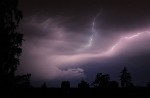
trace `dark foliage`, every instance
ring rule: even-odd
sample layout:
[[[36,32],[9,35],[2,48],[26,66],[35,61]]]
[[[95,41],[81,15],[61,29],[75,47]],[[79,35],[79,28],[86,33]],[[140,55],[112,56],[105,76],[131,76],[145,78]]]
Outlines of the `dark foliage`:
[[[124,68],[121,72],[120,78],[121,84],[121,85],[123,88],[128,87],[133,87],[132,79],[130,73],[129,74],[126,67],[124,67]]]
[[[86,89],[89,88],[89,84],[87,82],[83,80],[80,80],[82,81],[78,84],[78,88],[82,89]]]
[[[94,86],[98,88],[108,88],[108,86],[110,78],[108,74],[106,74],[98,73],[96,76],[95,81],[93,83]]]
[[[23,39],[23,34],[19,33],[17,30],[18,25],[23,16],[22,17],[22,12],[17,8],[18,4],[18,0],[0,0],[0,87],[9,88],[19,87],[17,86],[23,84],[24,84],[27,86],[29,82],[27,82],[29,79],[31,75],[29,74],[21,76],[16,76],[15,73],[19,64],[19,58],[21,54],[22,51],[21,47]]]

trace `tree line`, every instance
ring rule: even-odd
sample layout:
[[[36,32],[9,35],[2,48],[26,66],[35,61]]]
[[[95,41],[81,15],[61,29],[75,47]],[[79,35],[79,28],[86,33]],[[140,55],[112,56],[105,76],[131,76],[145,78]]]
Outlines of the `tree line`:
[[[78,88],[90,88],[90,86],[93,86],[95,88],[117,88],[119,87],[119,83],[116,81],[110,81],[110,77],[109,74],[97,73],[95,78],[94,82],[90,84],[84,80],[81,80],[79,84],[78,83]],[[122,88],[129,88],[134,87],[134,84],[132,82],[132,78],[126,67],[125,66],[121,72],[121,75],[119,76],[120,78],[120,84]],[[70,88],[70,82],[68,81],[63,81],[61,84],[61,88]],[[46,84],[45,85],[46,87]]]

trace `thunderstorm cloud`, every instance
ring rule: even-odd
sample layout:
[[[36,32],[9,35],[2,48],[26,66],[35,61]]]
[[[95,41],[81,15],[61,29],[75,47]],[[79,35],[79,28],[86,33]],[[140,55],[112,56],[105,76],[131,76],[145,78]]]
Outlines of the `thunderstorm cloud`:
[[[93,0],[89,1],[82,1],[66,0],[62,1],[56,0],[29,0],[20,0],[19,7],[23,12],[24,17],[19,26],[19,31],[24,34],[23,51],[21,58],[21,64],[18,70],[18,74],[28,73],[32,73],[32,82],[39,81],[47,81],[49,84],[49,81],[64,80],[68,80],[72,81],[80,79],[85,79],[90,83],[95,77],[96,73],[101,72],[110,74],[112,79],[118,80],[120,72],[125,65],[134,77],[133,80],[137,85],[145,85],[146,82],[150,81],[146,76],[150,75],[149,69],[150,69],[150,30],[150,12],[149,14],[150,7],[148,2],[140,2],[133,0],[132,2],[127,0],[122,2],[118,0],[111,0],[108,2],[102,0],[98,1]],[[94,20],[97,14],[101,13],[100,15]],[[94,30],[93,27],[93,21],[94,23]]]

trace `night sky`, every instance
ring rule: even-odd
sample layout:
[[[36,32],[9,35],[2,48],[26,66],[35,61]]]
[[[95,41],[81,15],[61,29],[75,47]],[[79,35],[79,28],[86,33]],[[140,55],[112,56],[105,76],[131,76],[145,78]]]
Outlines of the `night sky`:
[[[19,68],[17,73],[21,74],[30,73],[32,74],[31,81],[33,85],[41,85],[41,83],[46,82],[50,86],[60,86],[61,81],[67,80],[71,81],[71,85],[74,86],[82,79],[86,80],[87,82],[92,83],[94,80],[97,73],[101,72],[105,74],[110,74],[111,80],[119,81],[119,76],[122,69],[126,67],[131,74],[133,81],[135,85],[146,85],[150,80],[150,24],[150,5],[149,0],[109,0],[69,0],[19,0],[19,7],[23,12],[24,17],[19,26],[19,31],[24,34],[23,51],[21,58],[21,64]]]

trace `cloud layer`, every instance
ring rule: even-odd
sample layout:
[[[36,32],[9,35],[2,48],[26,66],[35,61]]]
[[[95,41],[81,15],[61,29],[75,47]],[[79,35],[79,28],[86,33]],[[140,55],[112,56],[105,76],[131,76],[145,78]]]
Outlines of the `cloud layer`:
[[[127,66],[132,73],[135,78],[133,80],[138,84],[143,84],[147,81],[150,81],[145,75],[150,75],[148,70],[150,62],[149,59],[150,42],[149,44],[150,38],[149,19],[148,8],[147,3],[136,3],[132,2],[128,3],[122,3],[118,4],[113,2],[109,4],[106,2],[99,3],[94,2],[90,3],[89,2],[79,3],[68,3],[73,6],[70,6],[61,2],[53,1],[52,4],[46,0],[43,1],[43,5],[39,0],[32,7],[30,3],[27,8],[28,1],[23,0],[20,4],[20,8],[24,11],[24,18],[21,23],[19,30],[24,34],[23,51],[21,59],[21,65],[18,70],[20,74],[28,72],[32,74],[32,81],[38,81],[36,80],[45,81],[54,81],[58,79],[62,80],[66,80],[85,79],[90,82],[95,76],[97,72],[102,72],[112,74],[112,79],[117,79],[117,75],[124,66]],[[99,9],[104,9],[100,12],[102,13],[95,22],[96,35],[93,37],[91,46],[87,48],[83,48],[88,44],[91,37],[93,19],[99,11]],[[56,6],[52,5],[53,3],[58,5]],[[140,78],[144,80],[140,82]],[[31,0],[31,2],[36,2],[33,0]],[[90,5],[91,9],[88,9]],[[75,7],[78,5],[80,7]],[[144,67],[141,69],[142,65]]]

